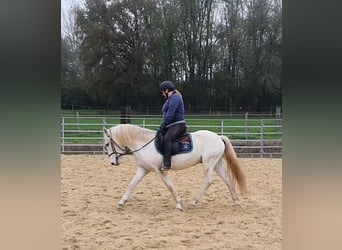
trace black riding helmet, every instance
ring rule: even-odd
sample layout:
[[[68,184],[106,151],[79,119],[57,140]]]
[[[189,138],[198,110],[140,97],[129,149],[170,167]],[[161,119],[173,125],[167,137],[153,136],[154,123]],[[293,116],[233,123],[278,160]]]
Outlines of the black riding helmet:
[[[176,89],[175,88],[174,84],[170,81],[163,81],[160,85],[160,90],[161,92],[166,90],[167,89],[172,90]]]

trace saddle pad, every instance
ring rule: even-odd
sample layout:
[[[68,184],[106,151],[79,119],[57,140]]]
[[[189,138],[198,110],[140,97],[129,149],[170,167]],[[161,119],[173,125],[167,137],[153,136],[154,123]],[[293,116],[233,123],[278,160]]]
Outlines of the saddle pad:
[[[192,137],[190,133],[188,133],[184,135],[184,134],[177,138],[172,144],[172,155],[187,153],[191,152],[193,149],[193,142]],[[158,153],[163,154],[162,145],[161,141],[163,138],[164,137],[158,138],[160,137],[157,137],[154,143],[155,147],[158,152]]]

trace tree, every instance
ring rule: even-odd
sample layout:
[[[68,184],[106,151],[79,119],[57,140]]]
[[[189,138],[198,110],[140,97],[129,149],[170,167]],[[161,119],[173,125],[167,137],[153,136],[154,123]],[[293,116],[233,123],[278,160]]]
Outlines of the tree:
[[[264,0],[250,0],[246,2],[247,11],[246,26],[246,38],[244,41],[242,49],[243,69],[244,78],[242,82],[244,94],[243,97],[243,105],[250,107],[258,107],[277,104],[269,99],[270,95],[278,95],[280,89],[281,65],[280,42],[281,44],[281,17],[279,7],[275,2]]]
[[[146,8],[151,1],[125,1],[109,3],[99,0],[94,1],[87,1],[85,10],[78,13],[78,18],[79,36],[81,40],[81,58],[82,62],[85,67],[85,78],[88,82],[89,88],[93,94],[93,98],[102,101],[106,100],[105,106],[113,106],[126,105],[130,103],[137,103],[141,102],[141,93],[149,94],[145,89],[152,89],[151,72],[148,67],[150,63],[155,61],[150,59],[154,52],[152,48],[148,45],[148,41],[154,42],[155,37],[153,32],[150,28],[154,13],[153,6]]]
[[[219,110],[242,106],[255,110],[259,107],[281,105],[281,0],[223,0],[219,1],[207,0],[125,0],[117,1],[95,0],[86,0],[83,8],[77,8],[74,36],[66,38],[70,50],[78,54],[82,84],[86,89],[92,103],[100,107],[115,108],[129,104],[133,107],[158,106],[162,103],[157,87],[162,80],[172,80],[182,92],[187,107],[194,111],[216,106]]]
[[[64,108],[69,108],[75,105],[79,105],[84,103],[87,98],[86,92],[82,83],[80,73],[80,68],[77,59],[77,53],[73,50],[72,46],[67,39],[62,38],[61,43],[61,103]]]
[[[74,5],[68,10],[62,12],[63,24],[62,28],[61,49],[61,103],[64,108],[69,108],[75,105],[82,105],[89,100],[87,95],[85,87],[82,80],[82,68],[81,64],[79,60],[79,41],[77,38],[77,31],[76,20],[77,12],[80,8],[76,5]]]
[[[242,44],[245,38],[243,4],[242,0],[224,0],[223,5],[222,12],[220,13],[221,19],[217,26],[216,35],[218,41],[215,46],[215,50],[218,54],[215,67],[217,68],[214,81],[215,81],[215,93],[221,93],[218,101],[224,104],[223,107],[226,108],[239,105],[239,92],[241,81],[243,80],[242,71],[242,59],[241,54]]]

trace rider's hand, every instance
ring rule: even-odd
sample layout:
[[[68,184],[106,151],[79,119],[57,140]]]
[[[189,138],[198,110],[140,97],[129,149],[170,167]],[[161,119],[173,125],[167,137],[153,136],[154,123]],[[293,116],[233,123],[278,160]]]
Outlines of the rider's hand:
[[[162,123],[159,128],[158,131],[160,133],[164,135],[165,134],[167,129],[165,124],[163,123]]]

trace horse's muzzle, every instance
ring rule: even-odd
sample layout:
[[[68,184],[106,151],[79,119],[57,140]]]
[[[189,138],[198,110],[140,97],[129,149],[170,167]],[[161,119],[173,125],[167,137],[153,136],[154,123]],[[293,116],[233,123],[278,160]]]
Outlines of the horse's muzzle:
[[[118,165],[120,164],[118,163],[113,163],[112,161],[111,165],[119,166]]]

